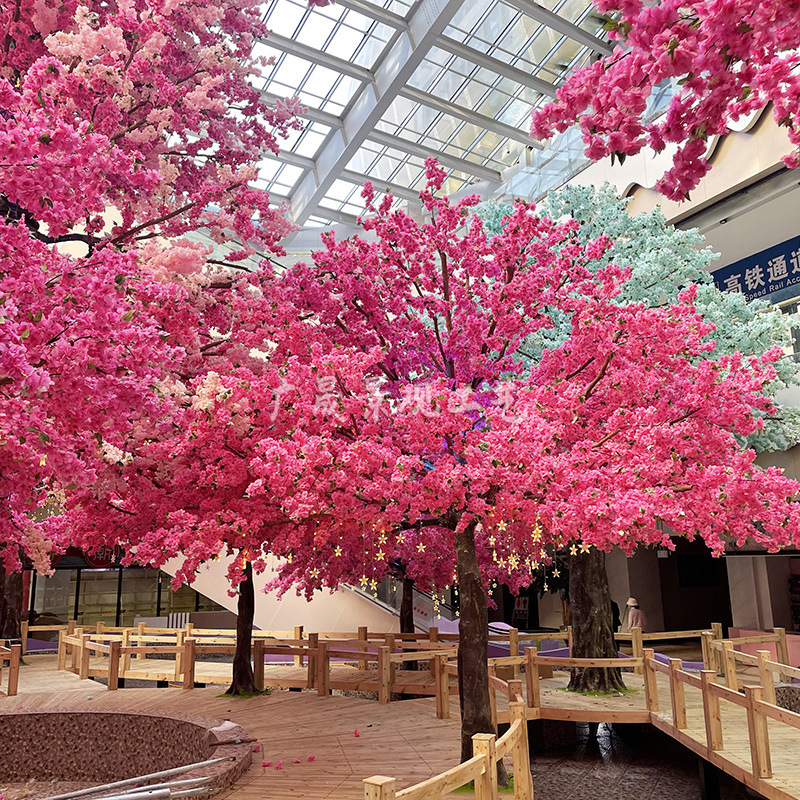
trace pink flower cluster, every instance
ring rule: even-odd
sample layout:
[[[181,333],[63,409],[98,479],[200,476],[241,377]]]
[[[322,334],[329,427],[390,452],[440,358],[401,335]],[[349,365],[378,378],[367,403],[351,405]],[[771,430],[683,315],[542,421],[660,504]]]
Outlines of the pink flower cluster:
[[[638,0],[596,0],[596,8],[607,15],[609,35],[619,43],[612,54],[576,72],[557,91],[557,100],[534,112],[531,135],[542,140],[579,122],[588,155],[593,161],[611,155],[633,155],[648,146],[659,153],[669,143],[680,145],[671,168],[657,184],[658,190],[673,200],[683,200],[710,168],[705,157],[707,138],[727,133],[729,122],[771,103],[777,123],[788,128],[789,139],[796,149],[783,160],[789,167],[798,167],[800,157],[800,58],[797,47],[800,36],[800,15],[796,0],[702,0],[663,0],[655,4]],[[663,81],[677,81],[680,86],[665,115],[649,122],[645,118],[648,99]]]
[[[277,278],[264,271],[241,278],[202,311],[197,330],[215,319],[213,346],[187,344],[173,379],[184,381],[168,413],[124,440],[125,457],[107,461],[102,482],[68,494],[65,514],[48,524],[57,539],[90,547],[111,540],[123,543],[131,558],[158,565],[177,555],[183,560],[175,581],[191,581],[200,564],[225,551],[238,554],[229,572],[233,584],[240,582],[245,559],[259,572],[270,552],[285,559],[277,586],[308,592],[345,581],[366,584],[401,570],[421,584],[442,588],[456,580],[455,537],[468,528],[474,533],[483,583],[496,579],[514,588],[531,582],[532,571],[556,548],[577,541],[603,549],[651,544],[671,546],[662,521],[678,534],[702,537],[716,553],[729,541],[754,541],[773,549],[800,541],[800,509],[789,501],[800,487],[774,469],[760,470],[736,439],[756,429],[756,412],[772,408],[761,389],[773,376],[778,350],[755,357],[714,358],[713,327],[697,316],[690,287],[675,305],[655,309],[613,302],[628,274],[623,267],[592,268],[610,245],[606,237],[581,246],[575,221],[553,222],[519,201],[497,236],[489,238],[471,212],[475,197],[453,205],[434,196],[442,175],[433,163],[423,201],[432,212],[429,223],[371,204],[363,223],[375,240],[325,238],[323,249]],[[555,313],[569,320],[572,332],[566,343],[531,360],[528,344],[552,326]],[[427,386],[438,413],[402,399],[418,381]],[[328,386],[335,414],[317,402],[320,380]],[[174,344],[185,341],[186,333],[174,332]]]

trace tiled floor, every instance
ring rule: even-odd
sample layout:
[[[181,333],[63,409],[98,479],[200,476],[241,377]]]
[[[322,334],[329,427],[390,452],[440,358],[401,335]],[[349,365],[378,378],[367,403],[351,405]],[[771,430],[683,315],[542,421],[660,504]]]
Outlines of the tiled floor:
[[[573,744],[533,754],[532,763],[536,800],[702,800],[697,756],[667,736],[648,726],[618,726],[613,731],[608,725],[600,724],[596,738],[590,736],[588,725],[578,725],[578,740]],[[721,775],[720,800],[741,800],[757,797],[726,775]]]

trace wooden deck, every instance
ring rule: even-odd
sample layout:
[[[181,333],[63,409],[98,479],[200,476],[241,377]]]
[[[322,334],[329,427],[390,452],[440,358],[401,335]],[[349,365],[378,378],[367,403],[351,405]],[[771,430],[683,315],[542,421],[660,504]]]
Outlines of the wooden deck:
[[[254,766],[228,795],[240,800],[285,800],[289,798],[363,800],[363,779],[375,774],[397,775],[399,787],[412,785],[442,772],[458,763],[460,743],[458,720],[437,720],[432,699],[407,700],[382,706],[371,700],[343,696],[317,697],[316,693],[277,691],[268,696],[245,699],[222,697],[218,686],[187,691],[180,688],[108,690],[101,683],[83,680],[68,671],[57,671],[54,655],[27,655],[18,696],[0,698],[0,712],[7,709],[41,710],[46,709],[139,710],[157,713],[182,712],[236,722],[261,743],[263,752],[254,755]],[[261,767],[264,761],[283,761],[282,770]]]
[[[453,766],[458,761],[458,700],[451,677],[450,719],[437,719],[434,698],[413,699],[381,705],[371,700],[337,696],[320,698],[309,692],[277,692],[270,696],[241,701],[219,696],[220,689],[127,689],[111,692],[95,681],[83,681],[72,672],[56,670],[55,656],[28,656],[22,670],[19,696],[0,699],[0,712],[5,708],[47,708],[138,709],[191,712],[218,719],[230,718],[262,742],[266,761],[283,760],[283,770],[262,769],[261,756],[234,793],[242,800],[281,798],[363,798],[362,779],[374,774],[397,775],[399,787],[411,785]],[[627,673],[623,676],[630,692],[612,697],[589,697],[565,691],[568,675],[557,670],[554,677],[539,679],[539,706],[528,708],[529,717],[589,722],[651,723],[687,747],[770,800],[800,800],[800,729],[769,718],[763,703],[758,714],[769,741],[772,778],[755,777],[752,758],[752,698],[718,686],[720,741],[710,742],[706,714],[715,718],[716,710],[704,706],[699,677],[651,672],[650,709],[642,675]],[[350,689],[375,690],[376,672],[332,663],[330,685]],[[307,680],[305,667],[267,664],[264,682],[288,686]],[[435,690],[429,670],[398,671],[393,686]],[[230,664],[198,661],[196,681],[224,683],[230,678]],[[151,675],[155,659],[133,659],[124,677],[133,678],[144,669]],[[496,716],[500,724],[508,720],[507,701],[498,693]],[[685,721],[673,709],[676,687],[682,692]],[[171,667],[164,680],[172,679],[174,661]],[[790,713],[777,709],[769,713],[780,715]],[[651,699],[657,694],[658,710]]]

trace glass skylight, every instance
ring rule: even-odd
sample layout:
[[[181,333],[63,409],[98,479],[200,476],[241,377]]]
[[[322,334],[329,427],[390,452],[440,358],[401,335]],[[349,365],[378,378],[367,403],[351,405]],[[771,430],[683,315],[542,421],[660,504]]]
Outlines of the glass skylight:
[[[424,158],[436,154],[449,175],[444,189],[451,194],[488,180],[496,185],[505,170],[517,168],[519,188],[532,188],[530,171],[517,165],[530,163],[528,131],[531,110],[547,101],[567,75],[603,50],[602,22],[586,0],[465,0],[460,4],[441,4],[450,16],[446,19],[430,0],[343,0],[324,7],[309,8],[306,0],[269,0],[263,4],[263,20],[274,36],[253,46],[255,54],[272,60],[260,70],[255,86],[271,96],[297,97],[308,109],[303,130],[291,134],[278,158],[267,154],[259,165],[258,185],[294,201],[293,212],[301,224],[311,227],[350,221],[364,210],[360,184],[369,177],[377,190],[394,189],[399,204],[410,202],[424,181]],[[538,152],[535,159],[547,182],[576,169],[580,161],[579,143],[567,136],[559,138],[561,153]]]

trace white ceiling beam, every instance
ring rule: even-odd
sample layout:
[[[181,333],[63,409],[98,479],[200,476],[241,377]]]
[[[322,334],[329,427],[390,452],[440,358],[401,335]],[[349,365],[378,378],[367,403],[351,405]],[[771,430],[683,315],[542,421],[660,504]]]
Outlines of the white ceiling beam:
[[[287,164],[309,170],[315,169],[316,165],[315,161],[311,158],[306,157],[295,153],[289,150],[282,150],[277,154],[270,150],[266,150],[262,155],[263,157],[278,161],[282,163]]]
[[[268,37],[259,40],[265,45],[286,53],[294,55],[312,63],[323,66],[332,70],[354,78],[365,83],[372,83],[375,78],[374,74],[368,69],[345,59],[340,58],[313,47],[304,44],[297,41],[271,32]]]
[[[306,112],[300,117],[311,121],[320,123],[336,129],[343,127],[343,122],[341,118],[329,112],[309,107],[308,106]],[[261,95],[267,103],[273,104],[278,100],[287,100],[277,95],[267,91],[262,90]]]
[[[406,30],[408,25],[404,17],[396,13],[367,1],[368,0],[337,0],[337,5],[344,7],[357,12],[369,18],[400,30]]]
[[[414,5],[408,24],[408,29],[399,33],[374,72],[374,82],[363,86],[343,120],[343,127],[331,135],[317,158],[317,171],[307,173],[292,195],[294,221],[301,224],[311,215],[341,171],[345,168],[422,61],[432,45],[462,5],[462,0],[419,0]]]
[[[496,74],[510,79],[521,85],[531,89],[549,97],[555,97],[555,91],[556,87],[546,81],[496,58],[488,55],[446,36],[440,36],[436,43],[436,47],[488,70]]]
[[[413,202],[419,202],[419,192],[412,189],[390,181],[386,181],[379,178],[350,170],[343,170],[338,177],[342,180],[362,186],[368,181],[372,183],[376,191],[384,193],[390,193],[397,197]]]
[[[606,55],[610,55],[612,51],[611,44],[591,34],[558,14],[531,0],[504,0],[510,5],[530,17],[567,37],[587,46],[596,52]]]
[[[415,155],[423,159],[434,158],[438,160],[441,165],[483,179],[500,182],[501,176],[500,172],[480,164],[434,149],[395,135],[390,134],[384,131],[374,130],[368,134],[368,139],[373,142],[404,152]]]
[[[527,146],[540,148],[543,146],[535,140],[531,139],[525,130],[518,129],[429,93],[413,87],[405,87],[398,93],[403,97],[443,113],[474,125],[479,128],[495,133],[502,137],[521,143]]]

